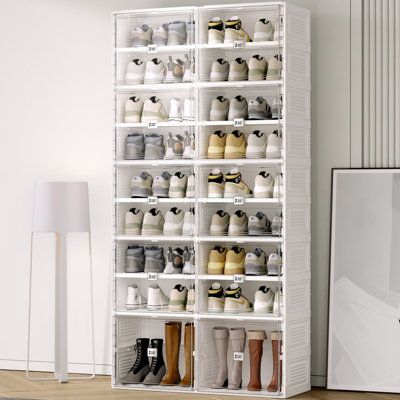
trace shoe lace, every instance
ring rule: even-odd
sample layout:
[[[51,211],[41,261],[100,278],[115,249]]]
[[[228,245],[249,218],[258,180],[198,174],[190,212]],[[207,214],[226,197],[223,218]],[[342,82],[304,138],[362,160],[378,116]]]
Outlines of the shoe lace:
[[[141,362],[142,354],[142,349],[141,345],[139,348],[135,343],[134,347],[134,350],[136,354],[136,358],[135,362],[131,368],[130,371],[136,373],[137,370]]]
[[[152,357],[150,368],[149,372],[154,373],[156,369],[157,363],[157,357]]]

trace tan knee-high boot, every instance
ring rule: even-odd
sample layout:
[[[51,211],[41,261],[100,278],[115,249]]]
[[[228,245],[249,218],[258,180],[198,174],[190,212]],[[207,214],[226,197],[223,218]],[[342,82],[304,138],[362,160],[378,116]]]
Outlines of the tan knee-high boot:
[[[215,344],[217,357],[217,361],[218,369],[216,377],[214,381],[211,385],[211,389],[217,389],[224,388],[228,386],[228,373],[227,358],[228,342],[229,332],[227,328],[223,327],[215,327],[213,330]]]
[[[251,391],[257,391],[261,390],[262,386],[261,381],[261,361],[263,353],[263,342],[266,338],[266,334],[264,330],[249,330],[247,333],[249,344],[250,368],[250,380],[248,384],[247,389]]]
[[[281,389],[282,379],[282,361],[280,360],[281,350],[281,343],[282,345],[281,336],[281,331],[273,331],[270,335],[272,343],[272,348],[273,368],[273,372],[270,384],[268,385],[267,390],[269,392],[276,392]]]
[[[194,378],[194,357],[193,355],[195,339],[194,336],[195,332],[194,327],[194,323],[185,323],[184,336],[184,351],[186,372],[180,383],[181,386],[193,386]]]
[[[174,385],[179,384],[180,380],[181,380],[179,372],[179,355],[181,336],[181,322],[165,322],[165,337],[166,359],[167,371],[161,382],[161,385]]]
[[[233,353],[236,352],[244,352],[246,340],[246,332],[244,328],[232,328],[229,332],[229,336]],[[236,390],[242,387],[242,368],[243,362],[234,360],[230,378],[229,380],[228,389]],[[233,360],[233,354],[232,355]]]

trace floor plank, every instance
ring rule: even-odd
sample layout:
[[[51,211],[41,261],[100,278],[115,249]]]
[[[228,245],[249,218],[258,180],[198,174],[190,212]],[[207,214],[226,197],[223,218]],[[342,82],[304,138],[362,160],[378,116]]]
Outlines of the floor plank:
[[[60,384],[54,381],[45,381],[37,382],[27,381],[25,377],[25,373],[21,371],[12,371],[0,370],[0,397],[7,397],[16,399],[55,400],[150,400],[228,400],[228,396],[167,393],[124,390],[111,390],[110,376],[98,376],[93,380],[81,380],[71,381],[66,384]],[[400,400],[400,395],[394,394],[387,394],[331,391],[316,388],[309,392],[295,397],[294,400]],[[243,400],[254,399],[250,397],[236,397],[235,395],[234,400]],[[43,376],[42,373],[33,373],[33,376]]]

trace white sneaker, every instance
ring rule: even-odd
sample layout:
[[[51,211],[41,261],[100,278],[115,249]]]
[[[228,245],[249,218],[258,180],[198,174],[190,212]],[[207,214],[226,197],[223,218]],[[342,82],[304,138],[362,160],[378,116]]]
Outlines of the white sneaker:
[[[273,311],[275,294],[273,290],[264,286],[262,286],[255,292],[254,311],[256,313],[272,313]]]
[[[167,142],[167,147],[166,152],[164,158],[168,160],[175,159],[181,159],[183,154],[184,148],[184,137],[183,137],[179,134],[172,136],[172,133],[168,133]]]
[[[284,307],[284,300],[283,295],[282,288],[281,288],[276,291],[275,296],[273,308],[273,313],[279,315],[283,315]]]
[[[217,98],[213,99],[211,103],[210,116],[210,121],[222,121],[227,120],[228,116],[229,108],[229,100],[223,96],[218,96]]]
[[[140,235],[142,230],[142,227],[144,216],[143,212],[139,209],[135,208],[131,208],[125,215],[124,231],[126,235]]]
[[[275,178],[273,193],[273,198],[279,198],[283,196],[284,192],[283,176],[280,172]]]
[[[183,224],[184,216],[182,210],[181,210],[176,207],[174,207],[166,213],[165,217],[164,230],[163,228],[164,235],[182,235]]]
[[[164,309],[168,308],[169,300],[160,287],[157,284],[153,284],[148,287],[148,292],[147,309],[151,310],[155,310]]]
[[[282,216],[275,216],[272,221],[271,226],[271,231],[273,236],[281,236],[282,232]]]
[[[188,293],[187,298],[186,311],[191,312],[195,311],[194,310],[195,302],[195,289],[193,285],[189,290]]]
[[[276,276],[280,275],[282,266],[282,259],[280,255],[276,253],[271,253],[268,258],[267,264],[268,276]]]
[[[275,56],[271,58],[268,62],[268,68],[266,76],[266,80],[277,80],[281,78],[282,64],[282,56],[280,55],[275,55]]]
[[[195,144],[195,140],[193,132],[189,134],[186,130],[184,136],[184,149],[182,157],[184,159],[192,159],[194,158]]]
[[[169,119],[171,121],[182,121],[181,99],[177,97],[175,97],[170,100],[170,104]]]
[[[193,209],[189,209],[191,210],[185,212],[183,222],[182,234],[185,236],[193,236],[194,234],[195,223],[194,220],[194,213]]]
[[[224,24],[220,17],[213,17],[208,23],[208,43],[210,44],[223,43],[224,41],[225,33],[224,28]]]
[[[221,81],[225,81],[228,79],[229,71],[229,62],[221,58],[220,58],[215,61],[212,62],[210,77],[210,81],[215,82]]]
[[[178,283],[171,291],[170,296],[169,307],[169,311],[175,312],[184,311],[186,308],[187,296],[188,292],[186,288]]]
[[[164,219],[161,211],[156,209],[157,208],[152,208],[144,214],[142,231],[142,235],[148,236],[159,235],[163,233]]]
[[[274,183],[274,179],[271,174],[270,174],[265,171],[261,171],[255,178],[254,195],[255,198],[271,198],[273,195]]]
[[[141,121],[142,114],[143,108],[143,102],[139,97],[133,96],[126,101],[125,106],[125,110],[124,121],[127,123],[140,123]]]
[[[190,59],[189,58],[187,54],[185,54],[184,69],[184,73],[183,77],[182,82],[190,82],[194,81],[195,69],[195,62],[194,58]]]
[[[246,154],[246,158],[252,159],[257,158],[263,158],[265,157],[267,142],[267,135],[259,130],[254,130],[249,136],[247,142]]]
[[[164,83],[165,71],[165,67],[162,61],[163,60],[161,60],[157,58],[153,58],[153,59],[147,62],[146,65],[145,69],[144,82],[145,84],[149,83],[153,83],[155,84],[160,83]]]
[[[264,80],[266,75],[267,69],[267,62],[265,58],[259,55],[255,55],[249,60],[248,67],[249,67],[248,80],[252,81],[259,80]]]
[[[189,98],[185,98],[184,100],[183,111],[182,116],[183,120],[187,120],[190,121],[194,120],[195,117],[194,112],[194,99]]]
[[[224,197],[224,192],[225,186],[224,177],[220,170],[218,168],[214,168],[208,176],[208,197],[211,198],[220,198]]]
[[[145,66],[144,62],[142,60],[138,59],[134,59],[128,63],[127,66],[125,78],[126,83],[133,84],[142,84],[144,80]]]
[[[268,135],[268,137],[266,149],[266,158],[272,159],[281,157],[282,137],[282,135],[280,131],[276,130],[274,132]]]
[[[195,272],[195,257],[194,248],[189,249],[188,247],[185,247],[183,255],[184,262],[184,266],[182,270],[183,275],[184,274],[194,274]]]
[[[145,298],[141,296],[138,286],[135,284],[131,284],[133,285],[129,286],[127,292],[126,309],[130,310],[132,309],[136,309],[140,308],[146,304],[146,300]]]
[[[248,119],[248,104],[246,98],[240,95],[238,95],[231,99],[229,107],[228,120],[232,120],[236,118],[239,118]]]
[[[165,83],[181,83],[183,78],[184,72],[184,63],[182,60],[178,59],[173,60],[171,55],[169,56],[166,70]]]
[[[148,99],[144,103],[142,116],[141,120],[142,122],[155,121],[164,121],[168,119],[167,114],[160,98],[153,96]]]
[[[230,215],[226,212],[222,210],[218,210],[212,217],[210,227],[210,235],[216,236],[220,236],[227,235],[229,227]]]
[[[194,174],[190,174],[188,178],[186,192],[186,197],[189,198],[194,198],[195,196],[195,176]]]
[[[170,180],[169,193],[169,198],[183,198],[185,197],[188,180],[187,176],[184,174],[180,172],[176,172],[174,176],[172,176]]]

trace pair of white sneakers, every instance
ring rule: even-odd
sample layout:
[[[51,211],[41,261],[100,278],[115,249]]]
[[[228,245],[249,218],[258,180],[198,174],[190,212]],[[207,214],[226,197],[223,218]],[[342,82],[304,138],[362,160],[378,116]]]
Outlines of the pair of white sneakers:
[[[194,120],[194,99],[188,98],[182,99],[178,97],[174,97],[170,100],[169,121],[190,121]]]

